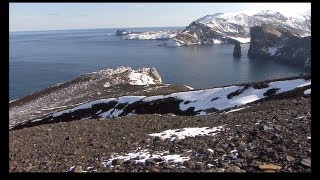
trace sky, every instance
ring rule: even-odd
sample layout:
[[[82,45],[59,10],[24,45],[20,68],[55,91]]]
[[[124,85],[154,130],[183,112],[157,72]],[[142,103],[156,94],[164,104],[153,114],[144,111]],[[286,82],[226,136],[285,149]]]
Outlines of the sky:
[[[32,31],[53,30],[76,29],[112,28],[141,27],[182,27],[186,26],[195,20],[209,14],[220,12],[224,13],[237,11],[252,8],[264,8],[274,10],[304,13],[311,10],[311,3],[9,3],[9,31]]]

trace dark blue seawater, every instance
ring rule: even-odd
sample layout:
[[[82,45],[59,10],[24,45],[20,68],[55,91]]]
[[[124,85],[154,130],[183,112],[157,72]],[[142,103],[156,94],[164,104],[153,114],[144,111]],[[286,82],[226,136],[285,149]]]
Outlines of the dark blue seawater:
[[[239,59],[234,59],[232,55],[233,51],[233,45],[198,46],[182,47],[173,47],[157,46],[164,42],[160,40],[123,40],[119,37],[115,36],[116,29],[92,29],[90,30],[70,30],[27,32],[13,32],[9,34],[10,39],[9,44],[9,90],[10,100],[19,98],[35,92],[52,85],[72,79],[82,74],[109,68],[114,68],[120,66],[129,66],[135,69],[145,67],[155,67],[163,78],[164,83],[177,84],[185,84],[197,88],[206,88],[234,83],[239,83],[283,77],[300,74],[305,71],[301,68],[278,63],[271,60],[259,59],[249,60],[246,55],[250,44],[241,44],[243,56]],[[167,29],[183,29],[181,28],[132,28],[128,30],[141,31],[145,31]]]

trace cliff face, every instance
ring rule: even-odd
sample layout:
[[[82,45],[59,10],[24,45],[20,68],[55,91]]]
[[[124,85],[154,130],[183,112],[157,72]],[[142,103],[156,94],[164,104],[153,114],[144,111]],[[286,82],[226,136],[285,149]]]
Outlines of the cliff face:
[[[281,32],[270,25],[265,25],[261,26],[256,26],[251,28],[250,31],[250,35],[251,39],[250,46],[248,52],[248,57],[253,58],[266,58],[270,57],[272,53],[270,52],[269,52],[268,48],[271,47],[275,46],[281,39],[282,34]]]
[[[311,36],[305,37],[298,37],[294,35],[290,32],[280,28],[276,28],[270,25],[264,25],[260,26],[255,26],[250,29],[250,36],[251,40],[250,45],[248,52],[248,57],[253,58],[271,58],[280,61],[286,62],[291,64],[300,65],[310,69],[311,65]]]
[[[311,68],[311,36],[301,38],[293,36],[283,41],[284,46],[280,47],[279,50],[274,54],[274,58],[288,62],[292,64],[303,65],[307,68]]]

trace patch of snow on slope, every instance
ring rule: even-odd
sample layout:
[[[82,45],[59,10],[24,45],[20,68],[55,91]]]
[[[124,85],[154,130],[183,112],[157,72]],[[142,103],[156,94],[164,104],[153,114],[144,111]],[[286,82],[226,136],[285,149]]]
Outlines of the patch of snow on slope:
[[[191,90],[195,89],[189,86],[185,85],[183,85],[186,87],[190,89]]]
[[[213,39],[213,43],[216,44],[221,44],[222,42],[221,41],[217,39]]]
[[[194,128],[186,128],[178,129],[168,130],[158,133],[147,134],[153,137],[159,137],[162,139],[169,139],[172,141],[177,138],[179,139],[183,139],[187,137],[206,136],[213,136],[217,134],[221,131],[223,130],[223,126],[217,126],[219,127],[208,128],[210,127]]]
[[[142,150],[138,150],[135,152],[128,153],[124,155],[120,155],[112,156],[112,158],[106,160],[101,164],[104,165],[106,167],[111,167],[112,165],[112,161],[116,159],[122,159],[125,161],[129,160],[133,160],[135,163],[136,164],[141,163],[144,165],[146,165],[146,161],[149,159],[155,159],[153,158],[160,159],[168,163],[178,165],[182,165],[184,161],[188,161],[190,158],[175,154],[171,155],[165,155],[168,154],[168,151],[160,152],[153,152],[151,153],[146,149]],[[157,162],[158,164],[161,162]]]
[[[311,89],[308,89],[304,91],[304,95],[311,95]]]
[[[173,93],[168,95],[148,96],[150,97],[142,96],[125,96],[117,98],[103,99],[83,104],[72,109],[66,110],[59,112],[53,113],[52,116],[55,117],[62,115],[64,113],[68,113],[77,110],[82,109],[86,109],[91,108],[94,104],[107,103],[111,101],[115,101],[119,104],[124,104],[129,105],[139,101],[148,102],[160,99],[169,98],[175,98],[182,101],[179,105],[180,110],[183,111],[193,107],[195,112],[205,115],[206,113],[203,111],[214,108],[220,110],[231,108],[253,102],[260,99],[265,98],[264,93],[271,89],[278,89],[275,94],[277,94],[295,89],[295,88],[307,86],[311,84],[311,80],[299,79],[295,79],[293,80],[289,80],[270,82],[268,88],[257,89],[249,87],[243,90],[244,86],[233,86],[218,88],[209,89],[203,90]],[[100,114],[100,117],[116,117],[120,115],[123,111],[123,109],[117,109],[114,107],[109,110]],[[241,93],[230,98],[227,96],[231,93],[238,92],[240,91]],[[170,134],[173,130],[166,132]],[[187,129],[185,133],[190,133]]]
[[[235,109],[225,112],[224,114],[227,114],[233,112],[239,111],[243,109],[247,108],[249,107],[243,107]]]
[[[135,72],[131,72],[128,77],[129,77],[129,83],[132,85],[144,85],[153,84],[157,84],[154,80],[154,78],[149,75],[141,73]]]
[[[123,36],[123,39],[132,40],[155,40],[168,39],[173,37],[177,35],[178,32],[176,31],[170,31],[165,30],[161,31],[154,31],[138,33],[133,33]]]
[[[271,54],[271,56],[273,56],[277,50],[279,48],[273,47],[269,47],[268,50]]]
[[[239,41],[241,43],[250,43],[250,36],[249,38],[235,37],[230,37],[229,35],[229,38]]]

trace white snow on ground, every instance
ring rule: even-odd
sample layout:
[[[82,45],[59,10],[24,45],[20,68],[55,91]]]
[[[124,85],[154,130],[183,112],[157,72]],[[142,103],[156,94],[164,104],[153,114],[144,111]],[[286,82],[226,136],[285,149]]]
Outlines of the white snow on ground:
[[[306,116],[301,116],[294,118],[294,120],[300,120],[304,118]]]
[[[147,149],[142,149],[144,150],[138,150],[135,152],[128,153],[124,155],[120,155],[112,156],[113,157],[109,159],[104,161],[102,164],[103,165],[106,167],[108,167],[112,166],[112,161],[115,159],[123,159],[124,161],[129,160],[134,160],[135,162],[135,164],[140,163],[141,163],[144,165],[146,164],[146,160],[155,158],[164,160],[165,161],[168,163],[178,165],[183,165],[181,164],[185,161],[187,161],[191,158],[187,157],[185,157],[177,154],[173,154],[169,155],[168,152],[169,151],[159,152],[154,152],[150,153]]]
[[[229,37],[229,38],[239,41],[241,43],[250,43],[250,38],[234,37]]]
[[[221,41],[217,39],[213,39],[213,43],[216,44],[221,44],[222,42]]]
[[[160,31],[153,31],[138,33],[133,33],[123,36],[123,39],[132,40],[149,40],[164,39],[168,39],[173,37],[177,35],[178,31],[175,31],[164,30]]]
[[[195,89],[187,85],[183,85],[186,87],[190,89],[190,90],[194,90]]]
[[[240,108],[231,110],[224,113],[225,114],[227,114],[233,112],[239,111],[243,109],[247,108],[249,107],[242,107]]]
[[[129,75],[129,83],[132,85],[145,85],[152,84],[156,84],[158,83],[154,81],[155,79],[149,75],[141,73],[135,72],[131,72]]]
[[[161,95],[145,97],[146,96],[125,96],[118,98],[103,99],[95,101],[90,102],[79,106],[72,109],[54,113],[52,116],[55,117],[67,112],[71,112],[75,110],[91,108],[93,104],[102,103],[107,103],[111,101],[115,101],[119,103],[127,103],[128,105],[133,103],[139,101],[149,102],[155,100],[173,97],[174,98],[182,100],[180,104],[180,110],[184,111],[190,108],[194,108],[194,111],[203,115],[208,114],[204,110],[215,108],[219,110],[223,110],[228,108],[232,108],[238,106],[244,105],[266,97],[263,94],[269,90],[274,88],[278,88],[276,94],[292,90],[298,87],[306,86],[311,84],[311,80],[297,79],[291,80],[277,81],[269,83],[269,87],[260,89],[256,89],[252,87],[245,89],[241,94],[234,96],[230,99],[227,98],[227,95],[238,90],[242,90],[244,86],[233,86],[193,91],[174,93],[165,96]],[[108,111],[101,114],[100,113],[100,117],[116,117],[122,113],[122,109],[117,109],[113,108]],[[233,112],[238,109],[230,111]]]
[[[102,86],[106,87],[110,87],[111,84],[108,82],[107,82]]]
[[[271,54],[271,56],[273,56],[277,50],[279,48],[273,47],[269,47],[268,50]]]
[[[304,91],[304,95],[311,95],[311,89],[308,89]]]
[[[168,130],[158,133],[147,134],[153,137],[159,137],[162,139],[169,139],[172,141],[177,138],[179,139],[183,139],[187,137],[206,136],[213,136],[217,134],[221,131],[223,130],[223,126],[217,126],[219,127],[208,128],[210,127],[194,128],[188,128],[178,129]]]

